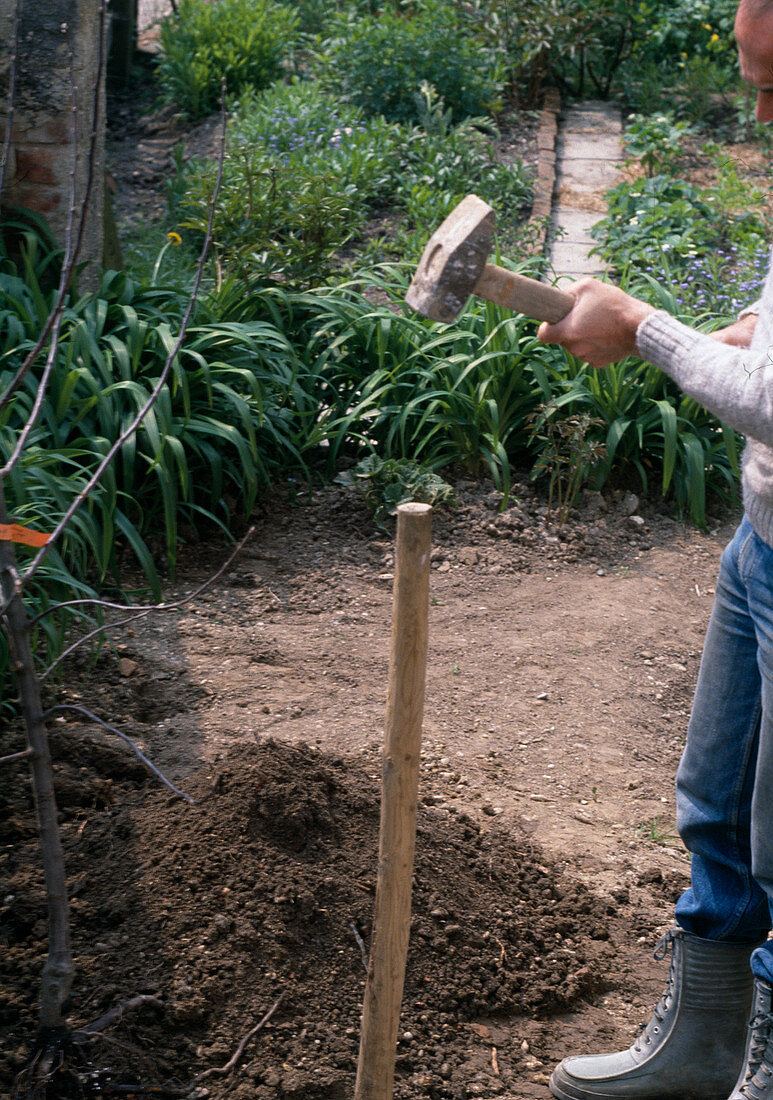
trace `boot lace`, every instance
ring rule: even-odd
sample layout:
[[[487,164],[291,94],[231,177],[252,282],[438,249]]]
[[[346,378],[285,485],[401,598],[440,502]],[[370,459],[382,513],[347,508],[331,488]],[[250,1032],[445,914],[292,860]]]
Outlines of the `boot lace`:
[[[773,1075],[773,1011],[755,1015],[748,1025],[752,1033],[749,1049],[747,1069],[745,1079],[739,1090],[739,1096],[755,1100],[759,1095],[759,1090],[763,1090]]]
[[[657,1037],[661,1030],[661,1026],[671,1005],[676,981],[676,963],[673,947],[675,937],[672,931],[667,931],[658,943],[653,953],[655,959],[662,962],[671,950],[671,958],[666,989],[654,1008],[650,1021],[643,1027],[634,1043],[634,1049],[639,1053]]]

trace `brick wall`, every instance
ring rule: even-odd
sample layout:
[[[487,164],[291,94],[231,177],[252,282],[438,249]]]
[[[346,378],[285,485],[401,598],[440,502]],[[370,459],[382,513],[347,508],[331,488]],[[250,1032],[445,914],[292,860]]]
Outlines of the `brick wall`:
[[[80,258],[90,265],[80,285],[94,285],[102,257],[102,221],[104,197],[104,80],[97,90],[99,0],[5,0],[0,6],[0,97],[5,135],[10,120],[10,149],[4,177],[2,203],[26,207],[46,216],[54,235],[64,244],[74,185],[76,213],[84,209],[94,100],[98,98],[100,113],[91,191],[87,202],[85,234]],[[15,3],[19,3],[16,51],[16,85],[13,103],[8,102],[14,48],[13,39]]]

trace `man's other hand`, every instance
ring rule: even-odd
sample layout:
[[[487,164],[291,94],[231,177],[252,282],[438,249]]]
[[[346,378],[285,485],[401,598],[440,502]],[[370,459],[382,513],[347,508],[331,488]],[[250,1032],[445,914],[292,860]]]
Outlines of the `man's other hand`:
[[[748,347],[755,329],[758,318],[756,314],[748,314],[747,316],[727,327],[717,330],[710,334],[714,340],[733,346]]]

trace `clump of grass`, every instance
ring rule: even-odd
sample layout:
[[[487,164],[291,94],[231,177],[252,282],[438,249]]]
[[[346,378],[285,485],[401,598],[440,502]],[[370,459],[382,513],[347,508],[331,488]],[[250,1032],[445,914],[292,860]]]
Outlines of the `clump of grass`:
[[[635,833],[638,838],[646,840],[656,845],[668,847],[678,846],[681,842],[674,826],[658,814],[636,826]]]

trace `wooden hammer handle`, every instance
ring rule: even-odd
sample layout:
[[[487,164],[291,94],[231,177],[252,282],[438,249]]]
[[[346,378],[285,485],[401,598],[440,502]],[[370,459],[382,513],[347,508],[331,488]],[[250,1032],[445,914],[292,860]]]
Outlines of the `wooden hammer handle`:
[[[572,296],[551,286],[507,270],[493,264],[487,263],[472,292],[478,296],[535,319],[555,323],[567,315],[574,303]]]

